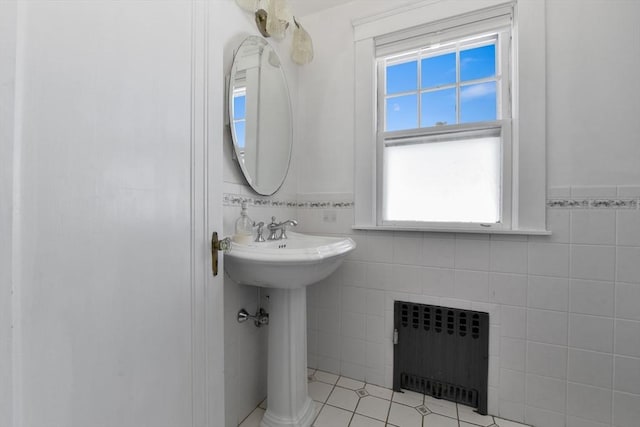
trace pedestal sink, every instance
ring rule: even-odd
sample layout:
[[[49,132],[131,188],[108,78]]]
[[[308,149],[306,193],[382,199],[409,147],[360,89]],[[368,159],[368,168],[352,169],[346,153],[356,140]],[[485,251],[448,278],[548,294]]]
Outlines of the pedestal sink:
[[[288,239],[244,244],[232,242],[231,248],[225,255],[225,270],[233,280],[239,283],[270,288],[270,314],[268,332],[268,406],[260,427],[308,427],[312,424],[315,407],[307,392],[306,287],[327,277],[337,269],[347,254],[355,248],[355,243],[348,238],[317,236],[288,232]]]

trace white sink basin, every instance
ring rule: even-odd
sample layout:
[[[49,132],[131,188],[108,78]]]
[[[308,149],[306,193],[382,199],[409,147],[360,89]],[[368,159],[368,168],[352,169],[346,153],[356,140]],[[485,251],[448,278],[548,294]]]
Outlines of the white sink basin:
[[[304,287],[324,279],[337,269],[346,255],[355,248],[355,242],[351,238],[319,236],[288,232],[288,239],[275,241],[257,242],[242,244],[235,242],[231,242],[231,249],[225,253],[225,269],[231,278],[238,283],[242,284],[276,288],[291,289]]]

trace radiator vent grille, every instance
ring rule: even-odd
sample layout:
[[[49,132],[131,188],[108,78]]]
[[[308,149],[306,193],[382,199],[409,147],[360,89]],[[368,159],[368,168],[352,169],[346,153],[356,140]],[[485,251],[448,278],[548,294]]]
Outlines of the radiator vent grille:
[[[489,314],[480,312],[437,306],[395,301],[395,327],[398,332],[398,342],[394,347],[394,388],[397,392],[402,388],[475,407],[482,414],[486,414],[488,373],[488,348]]]
[[[457,402],[471,406],[477,406],[478,396],[478,391],[458,386],[413,375],[401,374],[401,388],[416,391],[438,398]]]

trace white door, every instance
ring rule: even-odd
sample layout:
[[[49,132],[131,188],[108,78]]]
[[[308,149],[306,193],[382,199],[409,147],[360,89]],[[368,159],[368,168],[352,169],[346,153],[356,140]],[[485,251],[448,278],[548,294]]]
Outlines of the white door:
[[[218,119],[206,118],[219,93],[210,88],[209,58],[216,47],[207,42],[209,7],[208,2],[183,0],[28,1],[18,5],[16,64],[16,170],[14,230],[13,363],[13,427],[174,427],[223,425],[222,279],[211,277],[208,235],[221,225],[221,180],[208,170],[217,169],[222,150],[220,138],[212,138],[212,126],[223,127]]]

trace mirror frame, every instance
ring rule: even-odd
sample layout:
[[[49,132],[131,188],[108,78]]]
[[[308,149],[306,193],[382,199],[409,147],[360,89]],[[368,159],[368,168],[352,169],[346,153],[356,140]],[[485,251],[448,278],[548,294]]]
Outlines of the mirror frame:
[[[283,185],[288,173],[290,166],[293,148],[293,118],[290,93],[287,79],[282,64],[280,57],[272,45],[267,41],[261,37],[252,35],[245,38],[241,43],[235,52],[228,82],[228,109],[229,125],[231,132],[231,141],[233,145],[234,153],[234,157],[240,168],[245,179],[251,188],[257,193],[264,196],[270,196],[276,193]],[[286,165],[281,173],[281,178],[278,178],[276,183],[270,186],[260,186],[256,184],[255,179],[247,168],[242,160],[241,149],[237,142],[238,138],[236,134],[233,115],[234,107],[234,80],[237,73],[238,61],[238,56],[244,46],[248,46],[250,43],[259,44],[264,48],[269,48],[280,62],[280,72],[282,79],[284,92],[286,96],[286,108],[289,118],[289,128],[287,133],[289,144],[287,151]]]

